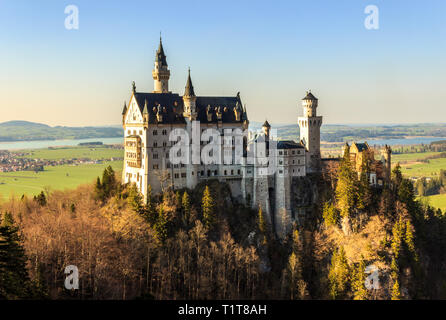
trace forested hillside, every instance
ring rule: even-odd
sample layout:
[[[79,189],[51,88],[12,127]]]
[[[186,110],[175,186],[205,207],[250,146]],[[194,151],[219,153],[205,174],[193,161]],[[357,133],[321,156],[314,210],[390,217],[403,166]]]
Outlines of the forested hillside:
[[[382,190],[371,189],[363,175],[359,180],[346,155],[339,168],[317,178],[320,198],[311,215],[299,226],[295,225],[285,241],[280,241],[272,234],[262,211],[252,210],[236,203],[231,197],[228,186],[215,180],[198,186],[193,190],[164,191],[163,195],[151,195],[147,204],[143,205],[135,186],[120,184],[111,167],[105,170],[103,176],[92,185],[85,185],[73,191],[42,193],[35,197],[9,201],[1,205],[2,218],[0,232],[0,297],[9,299],[32,298],[71,299],[352,299],[446,299],[446,219],[440,210],[435,211],[416,201],[412,183],[402,177],[398,165],[393,172],[391,183]],[[80,289],[72,292],[64,289],[64,267],[74,265],[79,268]],[[378,269],[379,289],[368,290],[365,286],[366,268],[371,265]]]
[[[57,126],[53,127],[43,124],[24,121],[10,121],[6,122],[0,123],[0,142],[11,141],[26,141],[45,140],[68,139],[100,138],[113,137],[123,137],[123,130],[119,127],[71,127]]]

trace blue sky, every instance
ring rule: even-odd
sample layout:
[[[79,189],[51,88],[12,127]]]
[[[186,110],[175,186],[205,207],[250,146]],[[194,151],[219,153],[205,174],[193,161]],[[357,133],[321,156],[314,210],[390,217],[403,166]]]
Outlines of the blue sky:
[[[319,113],[323,115],[325,123],[389,123],[446,122],[445,77],[446,1],[363,0],[259,1],[108,1],[52,0],[42,1],[0,0],[0,122],[19,119],[46,123],[52,125],[100,125],[119,124],[122,105],[129,97],[133,79],[139,91],[153,91],[151,72],[161,30],[171,75],[170,90],[183,94],[189,65],[197,95],[235,95],[239,90],[251,121],[268,120],[273,123],[293,123],[301,113],[300,100],[309,88],[319,99]],[[79,30],[65,30],[65,7],[71,3],[79,7]],[[365,7],[372,4],[379,8],[379,30],[368,30],[364,27]]]

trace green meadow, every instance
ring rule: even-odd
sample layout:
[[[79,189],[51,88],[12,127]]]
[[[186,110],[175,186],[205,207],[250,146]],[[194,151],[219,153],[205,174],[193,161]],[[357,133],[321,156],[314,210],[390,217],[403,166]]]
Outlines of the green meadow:
[[[95,178],[102,175],[103,170],[110,164],[115,171],[122,171],[123,161],[105,161],[99,164],[64,165],[58,166],[45,166],[44,171],[40,172],[28,171],[8,172],[4,173],[0,172],[0,200],[6,200],[12,196],[19,197],[24,194],[32,196],[47,188],[50,190],[60,190],[73,189],[82,184],[90,183],[94,182]],[[52,149],[37,149],[24,151],[30,153],[27,157],[34,158],[55,160],[60,159],[89,158],[93,160],[108,159],[114,157],[118,158],[123,156],[123,150],[99,147],[72,147]]]
[[[439,195],[434,195],[430,196],[422,197],[422,201],[427,201],[430,206],[441,209],[442,211],[446,211],[446,194],[437,194]]]
[[[123,149],[115,149],[102,147],[98,146],[99,147],[71,147],[51,149],[42,149],[24,150],[21,152],[29,152],[29,155],[25,156],[26,158],[37,159],[59,160],[62,159],[87,158],[94,160],[106,159],[115,158],[122,158],[124,154]]]

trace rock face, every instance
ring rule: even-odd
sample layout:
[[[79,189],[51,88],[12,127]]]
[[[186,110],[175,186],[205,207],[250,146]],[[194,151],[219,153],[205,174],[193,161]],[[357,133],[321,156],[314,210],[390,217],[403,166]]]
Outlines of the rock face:
[[[316,176],[309,175],[304,177],[293,177],[291,185],[291,200],[292,216],[298,223],[302,223],[305,218],[306,214],[310,212],[312,207],[316,202],[318,198],[317,180]]]

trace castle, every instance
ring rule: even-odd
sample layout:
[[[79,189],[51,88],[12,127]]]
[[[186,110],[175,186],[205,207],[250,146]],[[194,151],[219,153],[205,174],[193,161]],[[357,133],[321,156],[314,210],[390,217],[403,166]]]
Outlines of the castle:
[[[286,233],[294,221],[298,221],[312,201],[305,193],[309,184],[304,181],[321,170],[320,136],[322,117],[317,115],[318,99],[309,91],[302,100],[303,115],[297,119],[300,130],[300,141],[278,141],[272,133],[271,127],[267,121],[263,124],[262,131],[255,134],[239,134],[248,132],[249,122],[246,108],[242,103],[239,92],[234,96],[196,96],[189,71],[183,96],[169,91],[170,72],[160,37],[153,73],[154,91],[150,93],[138,92],[134,82],[129,102],[124,104],[122,115],[122,122],[125,134],[125,153],[122,179],[124,183],[135,183],[146,201],[149,185],[154,193],[161,192],[167,188],[179,189],[184,188],[194,188],[198,183],[211,179],[216,179],[229,185],[233,198],[256,209],[262,207],[268,222],[272,225],[277,234],[282,235]],[[183,161],[173,161],[178,154]],[[186,138],[182,140],[178,132],[182,132]]]

